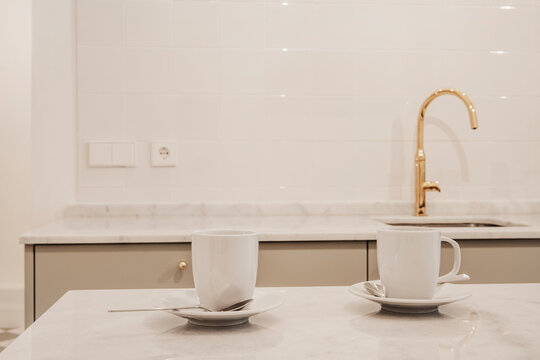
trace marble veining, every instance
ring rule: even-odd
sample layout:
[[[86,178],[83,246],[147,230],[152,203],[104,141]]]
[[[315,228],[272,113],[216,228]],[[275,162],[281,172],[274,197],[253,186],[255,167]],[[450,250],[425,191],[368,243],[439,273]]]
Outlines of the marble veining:
[[[377,229],[384,225],[383,219],[416,220],[411,216],[414,204],[402,202],[370,203],[240,203],[105,205],[80,204],[67,207],[63,219],[22,235],[20,241],[25,244],[54,243],[141,243],[164,242],[189,242],[193,231],[207,229],[241,229],[259,231],[261,241],[323,241],[346,240],[374,240]],[[531,239],[540,238],[540,201],[506,202],[455,202],[433,203],[429,218],[433,220],[481,220],[490,219],[502,222],[513,222],[524,226],[494,228],[442,228],[445,235],[458,239]]]
[[[436,313],[417,315],[398,314],[381,311],[379,305],[350,294],[345,287],[317,287],[263,288],[263,290],[281,297],[285,302],[274,310],[251,317],[249,323],[235,327],[221,328],[205,328],[187,324],[186,320],[167,313],[107,313],[108,308],[150,306],[156,298],[172,291],[181,294],[189,290],[112,290],[70,291],[28,329],[0,355],[0,360],[85,359],[352,359],[415,359],[419,360],[456,359],[536,359],[540,357],[540,303],[540,284],[501,284],[475,285],[449,284],[448,292],[457,293],[471,293],[471,297],[460,302],[441,306]]]
[[[411,202],[399,201],[384,201],[382,202],[306,202],[302,203],[284,202],[248,202],[236,203],[232,202],[159,204],[79,204],[68,206],[64,213],[64,217],[125,216],[134,216],[138,217],[147,216],[277,216],[294,215],[298,216],[317,215],[321,216],[342,215],[384,216],[399,215],[413,215],[415,205]],[[520,201],[504,201],[447,201],[439,202],[433,201],[429,203],[429,214],[442,216],[487,214],[498,215],[540,213],[540,200]]]

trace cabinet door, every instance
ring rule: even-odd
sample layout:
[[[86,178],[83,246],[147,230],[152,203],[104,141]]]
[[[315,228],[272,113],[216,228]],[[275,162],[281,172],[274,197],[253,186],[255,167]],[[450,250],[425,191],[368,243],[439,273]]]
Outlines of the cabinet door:
[[[257,286],[328,286],[349,285],[366,280],[367,264],[366,265],[367,254],[365,241],[329,241],[327,242],[274,242],[260,243],[258,275],[257,280]]]
[[[87,289],[174,288],[193,287],[193,280],[191,262],[190,244],[108,244],[100,245],[93,244],[89,245],[35,245],[35,318],[37,318],[64,294],[67,290]],[[178,265],[180,261],[185,261],[187,265],[185,269],[181,270]]]
[[[540,240],[521,240],[515,239],[493,240],[464,240],[458,241],[461,249],[462,261],[460,273],[468,273],[472,280],[465,283],[519,283],[540,282]],[[370,280],[379,278],[377,267],[376,242],[371,240],[368,245],[368,276]],[[443,243],[441,255],[441,274],[447,273],[451,269],[453,262],[453,251],[450,245]]]

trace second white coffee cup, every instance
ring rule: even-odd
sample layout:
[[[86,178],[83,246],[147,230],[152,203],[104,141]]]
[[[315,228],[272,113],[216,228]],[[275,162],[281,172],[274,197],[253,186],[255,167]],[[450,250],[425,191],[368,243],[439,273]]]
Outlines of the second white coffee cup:
[[[457,274],[461,264],[461,256],[459,244],[452,239],[441,235],[437,229],[417,227],[391,226],[377,230],[377,255],[378,267],[381,281],[385,288],[386,296],[392,298],[419,299],[432,299],[435,293],[437,281],[442,281],[447,277]],[[446,275],[439,277],[441,249],[441,240],[450,243],[454,250],[454,262],[452,270]]]
[[[201,306],[214,311],[218,311],[244,300],[253,298],[257,274],[258,260],[258,233],[251,231],[221,230],[208,230],[206,231],[199,231],[192,234],[192,256],[194,283]]]

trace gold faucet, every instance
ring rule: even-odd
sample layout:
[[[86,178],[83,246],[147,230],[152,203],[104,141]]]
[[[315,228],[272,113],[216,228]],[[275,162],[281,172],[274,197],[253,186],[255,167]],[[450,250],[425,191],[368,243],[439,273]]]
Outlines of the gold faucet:
[[[417,126],[417,148],[415,160],[415,216],[426,216],[426,210],[425,191],[440,191],[439,181],[425,181],[425,155],[423,147],[423,128],[425,113],[428,106],[435,98],[445,94],[451,94],[460,98],[466,105],[469,113],[471,129],[475,129],[478,128],[475,107],[465,93],[452,89],[439,89],[433,93],[425,100],[420,109]]]

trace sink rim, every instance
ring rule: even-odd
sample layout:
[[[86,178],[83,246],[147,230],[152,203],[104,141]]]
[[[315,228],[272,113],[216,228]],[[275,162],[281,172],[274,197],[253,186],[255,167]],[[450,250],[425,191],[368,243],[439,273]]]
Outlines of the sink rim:
[[[519,223],[512,221],[498,218],[486,217],[474,217],[462,216],[458,217],[452,216],[432,216],[424,217],[402,216],[394,216],[390,217],[383,217],[371,218],[374,220],[389,226],[410,226],[438,228],[446,228],[481,229],[491,229],[515,227],[526,227],[531,225]]]

